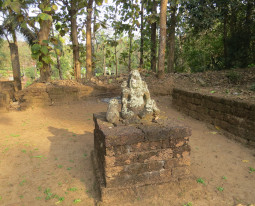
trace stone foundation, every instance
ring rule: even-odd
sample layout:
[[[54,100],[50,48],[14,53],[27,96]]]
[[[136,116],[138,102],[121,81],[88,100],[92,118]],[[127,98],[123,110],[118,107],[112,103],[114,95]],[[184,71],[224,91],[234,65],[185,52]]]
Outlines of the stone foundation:
[[[190,164],[190,147],[188,144],[191,131],[188,127],[179,124],[173,121],[167,120],[162,120],[157,123],[142,124],[136,125],[119,125],[115,127],[105,119],[105,113],[100,114],[94,114],[95,129],[94,132],[94,152],[92,153],[93,161],[102,201],[107,203],[112,199],[116,198],[120,199],[134,197],[136,190],[147,185],[175,182],[181,179],[189,177],[190,172],[189,166]]]
[[[187,91],[175,88],[173,91],[173,105],[179,110],[187,114],[196,119],[202,120],[212,124],[220,128],[227,136],[254,147],[255,145],[255,104],[253,103],[246,102],[230,99],[197,93]]]

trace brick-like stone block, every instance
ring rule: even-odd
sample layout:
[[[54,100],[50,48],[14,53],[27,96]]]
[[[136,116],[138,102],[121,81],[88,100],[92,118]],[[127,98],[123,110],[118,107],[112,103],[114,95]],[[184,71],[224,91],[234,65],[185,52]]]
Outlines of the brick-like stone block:
[[[121,190],[133,187],[140,187],[151,184],[159,184],[173,181],[177,181],[182,177],[189,175],[190,157],[190,147],[188,144],[191,131],[189,128],[173,120],[165,119],[158,120],[158,123],[146,123],[126,126],[121,124],[121,123],[116,126],[106,121],[104,112],[100,114],[94,114],[95,129],[94,132],[94,144],[93,161],[97,169],[97,178],[100,184],[100,189],[103,200],[108,193],[103,191],[109,191],[113,188],[120,188]]]

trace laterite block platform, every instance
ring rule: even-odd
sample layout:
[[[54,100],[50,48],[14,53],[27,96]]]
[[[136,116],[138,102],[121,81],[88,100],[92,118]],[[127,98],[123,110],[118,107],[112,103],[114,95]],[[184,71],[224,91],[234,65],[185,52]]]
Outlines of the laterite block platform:
[[[145,186],[179,181],[181,179],[190,176],[190,147],[188,143],[191,130],[187,127],[168,119],[158,120],[157,123],[146,123],[126,126],[121,124],[116,126],[106,121],[104,112],[99,114],[94,114],[95,129],[94,132],[94,150],[92,153],[92,158],[102,202],[109,202],[115,198],[122,199],[135,197],[137,190]]]

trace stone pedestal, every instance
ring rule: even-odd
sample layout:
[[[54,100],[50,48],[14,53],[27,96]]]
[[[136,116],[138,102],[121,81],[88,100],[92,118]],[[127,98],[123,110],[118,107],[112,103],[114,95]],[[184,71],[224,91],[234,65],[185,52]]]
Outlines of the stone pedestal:
[[[135,197],[136,190],[145,186],[179,181],[180,179],[188,177],[190,173],[189,164],[190,166],[190,147],[188,143],[191,130],[187,127],[168,119],[160,120],[156,123],[146,123],[134,125],[120,125],[116,126],[106,121],[104,112],[100,114],[94,114],[95,129],[94,132],[94,150],[92,154],[93,162],[96,174],[96,177],[101,195],[102,202],[108,202],[115,198],[119,199]]]

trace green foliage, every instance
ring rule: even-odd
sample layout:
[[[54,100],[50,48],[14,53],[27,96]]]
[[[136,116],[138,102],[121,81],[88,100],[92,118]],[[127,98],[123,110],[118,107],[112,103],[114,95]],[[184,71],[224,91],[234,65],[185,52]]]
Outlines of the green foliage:
[[[255,172],[255,169],[251,167],[249,167],[249,173]]]
[[[224,189],[223,187],[217,187],[217,190],[221,192],[225,190]]]
[[[239,74],[235,71],[231,71],[227,73],[226,76],[228,79],[230,83],[234,84],[238,84],[241,78],[241,75]]]
[[[250,89],[251,91],[255,91],[255,82],[251,85]]]
[[[197,181],[197,183],[200,183],[205,185],[205,181],[201,178],[198,178]]]

